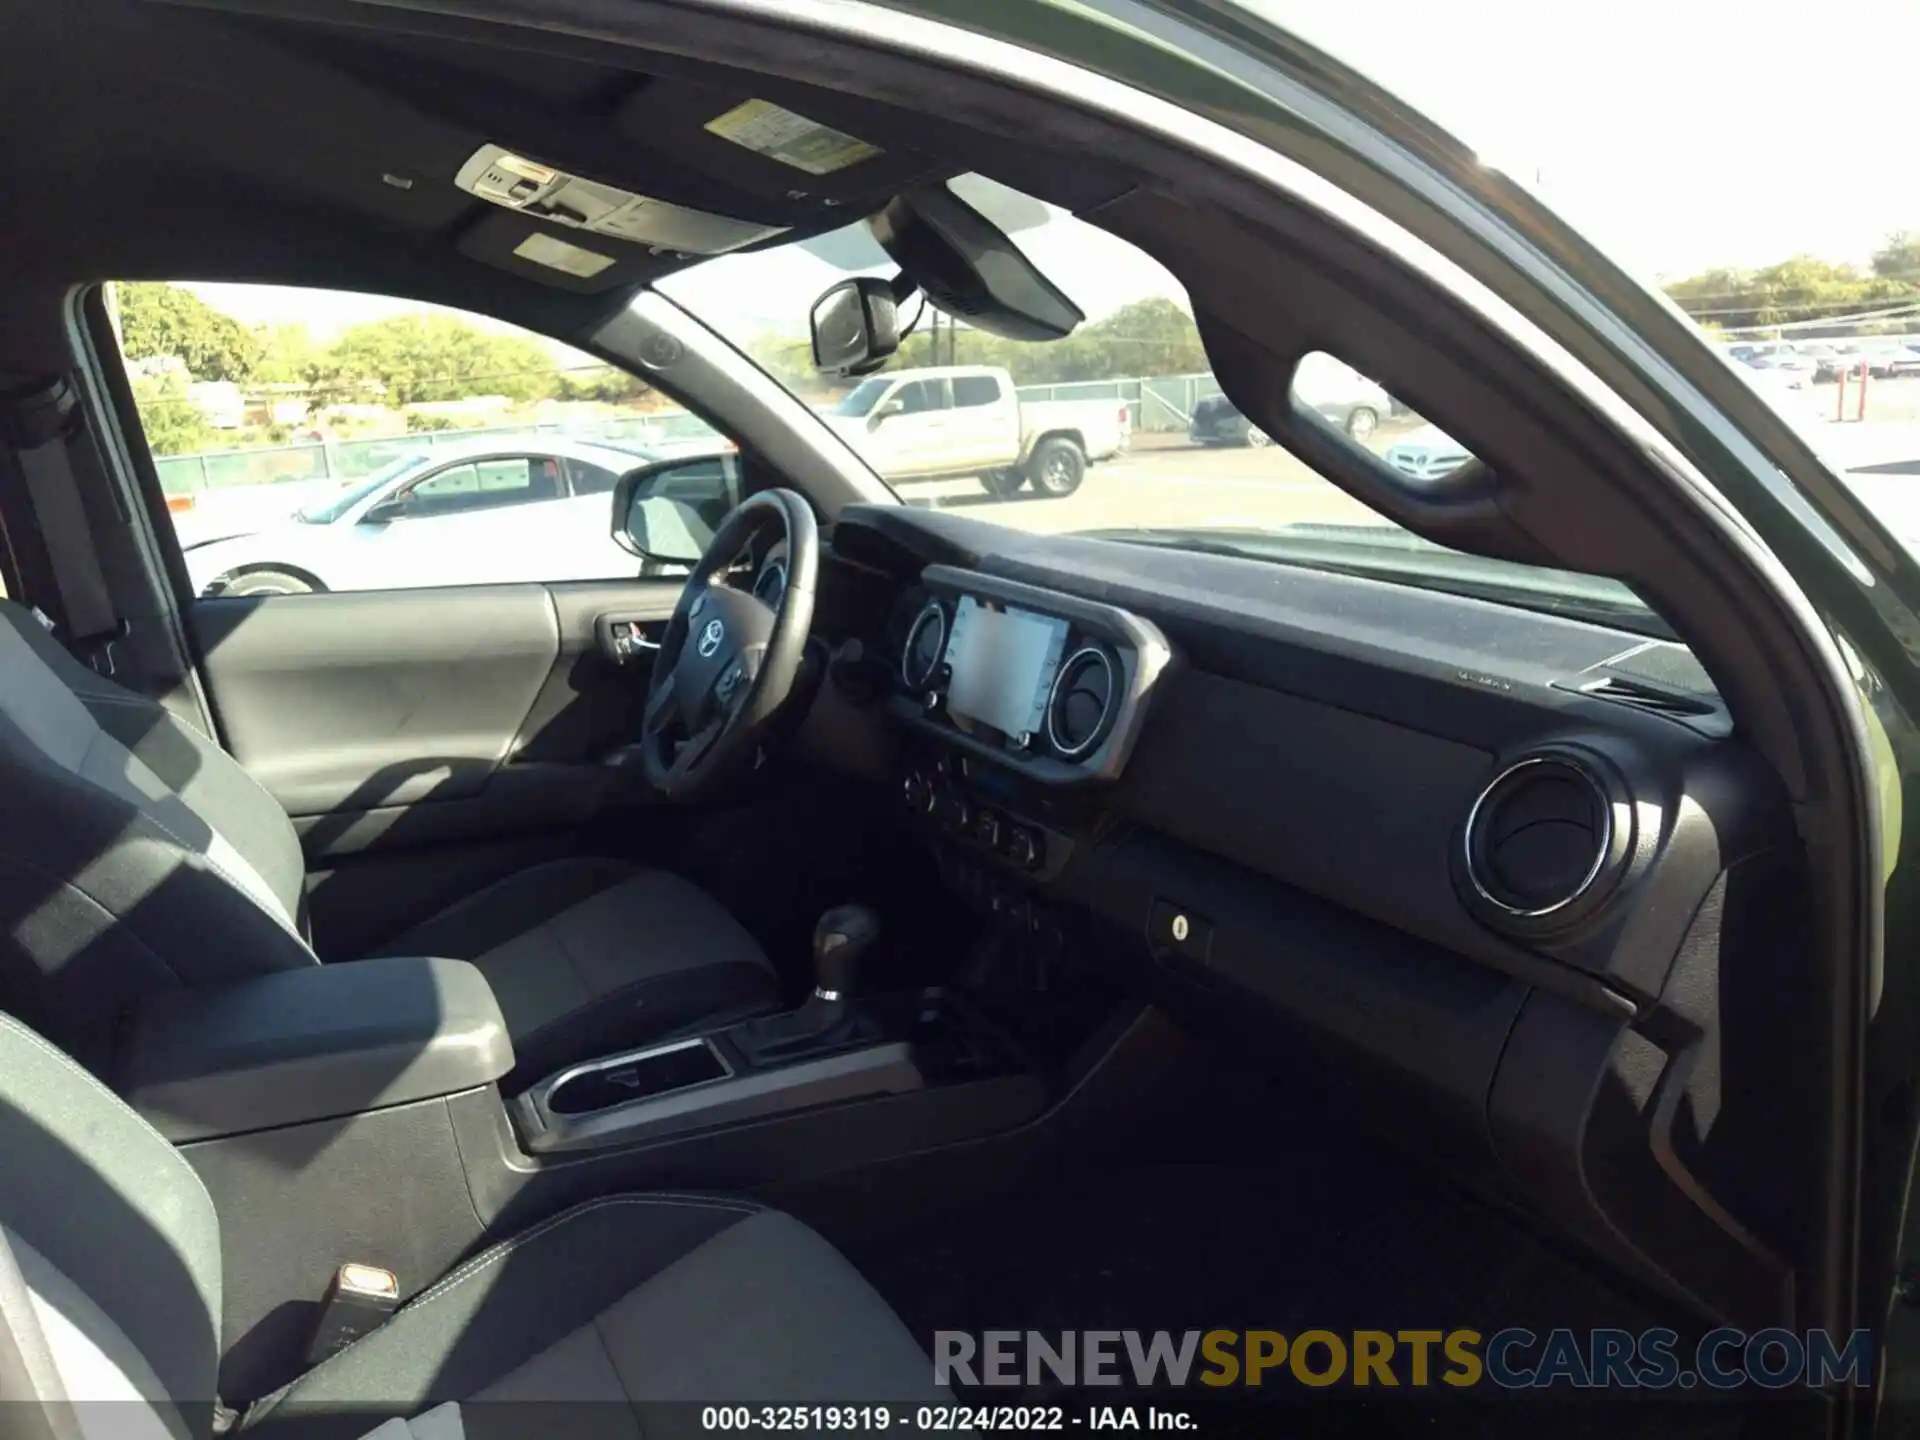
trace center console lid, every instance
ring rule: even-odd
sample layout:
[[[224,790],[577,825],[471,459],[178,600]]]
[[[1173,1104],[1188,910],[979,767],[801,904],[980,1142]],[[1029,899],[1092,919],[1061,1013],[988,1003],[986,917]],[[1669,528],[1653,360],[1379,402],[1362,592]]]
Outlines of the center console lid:
[[[269,1129],[456,1093],[496,1082],[513,1068],[514,1056],[504,1020],[486,977],[467,962],[441,958],[397,957],[318,966],[161,994],[140,1005],[119,1052],[116,1077],[122,1094],[161,1134],[176,1142]]]

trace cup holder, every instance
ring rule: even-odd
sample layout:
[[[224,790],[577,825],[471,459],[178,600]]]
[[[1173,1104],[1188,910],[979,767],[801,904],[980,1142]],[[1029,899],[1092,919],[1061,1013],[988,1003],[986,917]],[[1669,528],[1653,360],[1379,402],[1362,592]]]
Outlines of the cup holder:
[[[642,1099],[656,1097],[729,1078],[733,1071],[708,1039],[701,1038],[608,1058],[566,1071],[552,1085],[546,1096],[546,1109],[553,1115],[574,1116],[590,1114]]]

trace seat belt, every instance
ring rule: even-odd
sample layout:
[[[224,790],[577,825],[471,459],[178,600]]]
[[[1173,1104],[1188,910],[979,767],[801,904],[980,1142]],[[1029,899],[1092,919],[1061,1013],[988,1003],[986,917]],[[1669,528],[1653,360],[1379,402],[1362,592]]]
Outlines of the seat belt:
[[[127,628],[115,611],[100,565],[82,495],[76,482],[70,446],[83,440],[83,415],[67,379],[55,376],[0,393],[0,437],[15,452],[51,568],[69,648],[103,675],[114,671],[113,642],[124,635]]]
[[[3,1227],[0,1227],[0,1414],[6,1415],[9,1436],[18,1436],[22,1440],[83,1440],[77,1417],[64,1392],[64,1384]]]

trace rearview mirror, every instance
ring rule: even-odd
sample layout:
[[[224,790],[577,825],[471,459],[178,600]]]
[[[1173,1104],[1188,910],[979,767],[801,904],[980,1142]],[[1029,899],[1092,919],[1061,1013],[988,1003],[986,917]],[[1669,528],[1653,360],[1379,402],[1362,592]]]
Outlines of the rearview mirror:
[[[811,312],[812,351],[816,368],[829,374],[860,375],[873,371],[897,351],[900,341],[897,301],[891,283],[870,276],[838,282],[819,297]]]
[[[936,183],[914,188],[897,196],[867,222],[875,239],[900,268],[903,280],[894,282],[891,293],[903,298],[917,285],[932,305],[949,316],[962,317],[971,328],[1018,341],[1050,341],[1066,337],[1084,320],[1084,313],[1014,245],[1004,232],[945,185]]]
[[[741,469],[737,455],[728,453],[655,462],[637,468],[622,476],[613,489],[612,536],[622,548],[649,561],[674,566],[691,566],[700,559],[723,521],[742,498]]]

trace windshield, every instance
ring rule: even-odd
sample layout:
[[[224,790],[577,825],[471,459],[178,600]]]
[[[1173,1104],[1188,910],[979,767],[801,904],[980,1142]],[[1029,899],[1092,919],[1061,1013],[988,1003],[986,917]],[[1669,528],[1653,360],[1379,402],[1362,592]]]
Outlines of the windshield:
[[[855,381],[823,375],[813,368],[807,326],[811,298],[850,274],[892,275],[894,269],[862,223],[817,239],[712,260],[662,280],[659,288],[718,330],[823,415],[907,504],[966,512],[1017,529],[1226,553],[1277,563],[1335,569],[1599,618],[1659,633],[1658,620],[1618,583],[1463,555],[1417,539],[1360,503],[1271,438],[1230,399],[1214,375],[1185,290],[1174,276],[1138,248],[1071,215],[973,175],[951,182],[954,190],[1006,230],[1025,255],[1087,314],[1070,336],[1053,342],[1007,340],[912,302],[903,308],[904,341],[881,372]],[[1463,446],[1339,357],[1315,352],[1297,367],[1292,397],[1362,448],[1419,482],[1437,482],[1473,458]]]
[[[315,502],[296,511],[295,519],[308,524],[334,524],[362,500],[397,478],[425,466],[432,457],[429,451],[401,457],[366,477],[349,483],[346,489],[325,500]]]
[[[851,418],[863,418],[870,412],[892,383],[891,378],[876,378],[862,380],[838,402],[828,408],[828,413]]]

